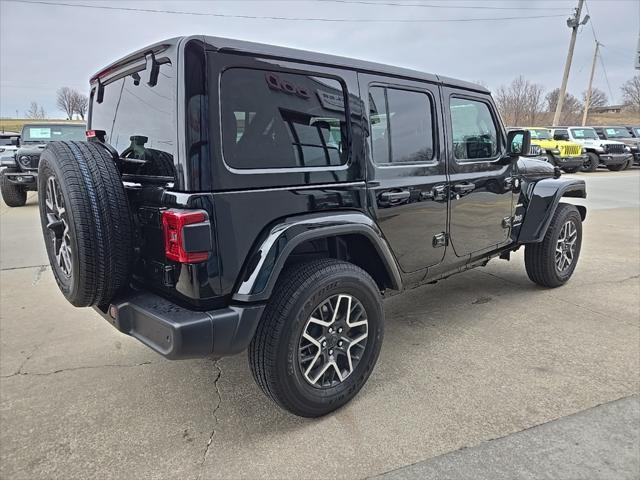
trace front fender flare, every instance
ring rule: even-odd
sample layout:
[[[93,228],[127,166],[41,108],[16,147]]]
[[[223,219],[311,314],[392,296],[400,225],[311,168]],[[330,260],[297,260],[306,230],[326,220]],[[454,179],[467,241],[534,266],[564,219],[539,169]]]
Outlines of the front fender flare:
[[[265,230],[247,258],[232,300],[243,302],[255,302],[268,300],[289,255],[298,245],[309,240],[349,234],[357,234],[365,236],[374,246],[387,271],[393,290],[402,290],[402,283],[399,268],[388,244],[379,228],[371,218],[360,212],[302,215],[283,219]]]
[[[562,197],[569,197],[586,198],[586,186],[584,180],[577,179],[547,178],[538,181],[528,187],[525,192],[526,211],[521,229],[518,236],[518,243],[535,243],[543,240],[556,209]],[[586,216],[586,207],[579,206],[580,213],[583,220]]]

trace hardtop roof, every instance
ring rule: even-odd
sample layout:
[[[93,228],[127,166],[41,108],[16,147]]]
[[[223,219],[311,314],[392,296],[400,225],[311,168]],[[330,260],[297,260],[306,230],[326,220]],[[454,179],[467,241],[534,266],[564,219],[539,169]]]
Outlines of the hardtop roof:
[[[91,83],[107,72],[114,70],[119,66],[130,63],[145,56],[149,52],[167,48],[171,46],[177,46],[190,40],[197,40],[203,42],[211,49],[221,52],[251,54],[259,56],[279,58],[313,64],[338,67],[353,70],[426,81],[489,94],[489,89],[477,84],[444,76],[426,73],[411,69],[351,58],[279,46],[213,36],[186,36],[168,39],[145,47],[110,64],[91,77]]]

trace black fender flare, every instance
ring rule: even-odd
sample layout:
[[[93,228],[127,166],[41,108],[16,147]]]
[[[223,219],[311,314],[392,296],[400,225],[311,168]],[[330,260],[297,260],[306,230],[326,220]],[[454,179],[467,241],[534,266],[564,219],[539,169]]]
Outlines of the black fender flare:
[[[536,243],[543,240],[556,209],[562,197],[587,198],[585,180],[578,179],[546,178],[538,181],[528,186],[524,192],[526,207],[526,211],[522,226],[519,232],[518,243]],[[577,206],[583,221],[586,217],[586,206]]]
[[[377,224],[362,212],[351,212],[337,213],[333,212],[290,217],[277,222],[266,229],[256,243],[248,256],[233,295],[233,300],[240,302],[258,302],[268,300],[287,259],[295,247],[308,240],[317,239],[348,234],[356,234],[365,236],[375,248],[387,272],[394,290],[402,290],[402,281],[399,268],[389,246]]]

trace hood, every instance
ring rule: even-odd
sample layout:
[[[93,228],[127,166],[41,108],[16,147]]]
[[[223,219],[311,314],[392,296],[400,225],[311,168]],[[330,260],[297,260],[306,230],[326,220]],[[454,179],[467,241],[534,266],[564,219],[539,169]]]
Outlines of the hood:
[[[639,146],[640,144],[640,139],[638,138],[619,138],[621,139],[616,139],[617,142],[621,142],[627,145],[632,146]]]
[[[517,164],[517,169],[520,175],[528,179],[533,179],[550,178],[559,176],[559,174],[554,166],[545,161],[527,157],[519,157]]]

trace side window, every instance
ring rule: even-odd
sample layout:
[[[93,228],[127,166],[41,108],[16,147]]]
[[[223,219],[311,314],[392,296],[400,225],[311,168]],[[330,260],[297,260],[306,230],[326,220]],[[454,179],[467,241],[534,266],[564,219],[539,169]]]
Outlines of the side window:
[[[348,151],[345,94],[341,83],[334,79],[296,74],[239,68],[233,68],[223,72],[221,80],[221,122],[224,160],[231,167],[241,169],[253,169],[338,166],[347,163]]]
[[[371,87],[369,93],[372,157],[377,164],[424,162],[432,160],[434,156],[432,106],[430,97],[426,93],[383,87]]]
[[[458,160],[464,161],[469,160],[490,159],[498,155],[498,140],[497,129],[487,103],[480,101],[453,97],[450,102],[450,106],[452,130],[454,157]]]
[[[554,133],[553,139],[556,140],[569,140],[569,135],[567,130],[555,130]]]

